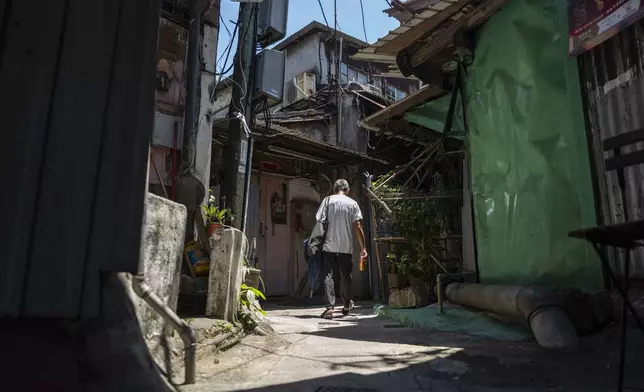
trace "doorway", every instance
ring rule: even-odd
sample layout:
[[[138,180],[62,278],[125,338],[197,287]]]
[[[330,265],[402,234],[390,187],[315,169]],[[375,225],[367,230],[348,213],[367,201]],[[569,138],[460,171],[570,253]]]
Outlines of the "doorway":
[[[258,247],[259,262],[266,290],[265,295],[270,296],[286,296],[290,295],[289,274],[290,236],[288,197],[288,182],[284,179],[273,176],[262,176],[261,183],[260,224]]]

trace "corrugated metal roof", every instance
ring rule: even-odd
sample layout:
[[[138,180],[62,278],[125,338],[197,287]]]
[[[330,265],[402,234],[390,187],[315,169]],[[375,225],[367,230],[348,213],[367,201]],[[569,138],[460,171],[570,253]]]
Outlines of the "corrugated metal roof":
[[[399,40],[403,39],[407,42],[410,38],[412,34],[418,37],[410,42],[412,43],[430,31],[424,26],[431,22],[434,26],[444,19],[441,14],[439,22],[439,15],[442,11],[450,9],[450,6],[461,8],[468,1],[460,0],[441,0],[437,1],[433,1],[420,10],[416,9],[416,13],[394,30],[389,32],[386,36],[380,38],[373,44],[355,54],[351,58],[355,60],[372,61],[391,65],[392,70],[397,70],[396,59],[398,52],[406,46],[402,47],[398,44]]]
[[[624,222],[624,208],[615,171],[604,172],[604,160],[611,153],[604,153],[601,147],[602,140],[644,127],[644,56],[644,21],[638,21],[618,35],[580,56],[582,83],[585,89],[589,121],[593,139],[594,153],[599,190],[601,195],[603,219],[606,224]],[[637,165],[624,170],[625,174],[629,220],[644,218],[644,165]],[[631,277],[642,279],[644,275],[644,248],[640,247],[633,251],[630,264]],[[619,252],[617,257],[609,250],[609,256],[614,269],[618,274],[623,275],[623,252]],[[632,152],[631,147],[626,147],[624,153]],[[638,149],[644,148],[644,143],[638,143]]]
[[[449,26],[454,26],[462,24],[467,28],[474,28],[485,21],[508,0],[483,0],[479,3],[475,4],[469,0],[444,0],[436,1],[430,0],[430,5],[418,10],[419,3],[409,9],[416,10],[411,18],[370,46],[361,50],[351,57],[356,60],[372,61],[390,65],[392,69],[397,67],[396,57],[400,51],[421,40],[430,45],[435,39],[434,35],[445,35],[439,30],[443,29],[445,34],[451,34],[452,29],[447,27],[444,22]],[[444,42],[441,46],[445,46],[450,42]],[[449,40],[453,39],[450,35]]]
[[[401,50],[426,34],[435,26],[450,15],[457,12],[461,8],[469,3],[469,0],[441,0],[414,14],[412,18],[389,33],[367,48],[358,53],[388,55],[393,57],[393,62],[395,65],[395,55]]]
[[[438,2],[439,0],[409,0],[405,1],[393,0],[391,2],[392,8],[387,9],[383,11],[385,13],[397,19],[402,23],[406,22],[413,18],[415,14]]]

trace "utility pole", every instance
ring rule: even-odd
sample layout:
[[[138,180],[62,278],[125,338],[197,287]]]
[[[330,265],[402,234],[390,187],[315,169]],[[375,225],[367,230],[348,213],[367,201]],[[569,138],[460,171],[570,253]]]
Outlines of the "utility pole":
[[[228,142],[224,154],[224,171],[221,193],[226,199],[226,207],[230,208],[235,217],[234,226],[239,229],[243,225],[242,218],[244,206],[244,197],[246,166],[252,164],[248,159],[248,138],[244,124],[237,116],[238,112],[244,116],[246,124],[251,127],[253,115],[252,110],[252,89],[254,78],[254,72],[252,65],[255,54],[256,31],[257,3],[240,3],[238,22],[238,44],[234,62],[232,98],[229,109],[229,121]]]
[[[341,79],[340,71],[341,67],[342,51],[342,37],[340,37],[339,46],[339,50],[338,48],[337,27],[338,29],[337,20],[337,0],[334,0],[334,47],[336,48],[335,59],[335,71],[336,93],[336,145],[341,145],[342,135],[342,102]]]

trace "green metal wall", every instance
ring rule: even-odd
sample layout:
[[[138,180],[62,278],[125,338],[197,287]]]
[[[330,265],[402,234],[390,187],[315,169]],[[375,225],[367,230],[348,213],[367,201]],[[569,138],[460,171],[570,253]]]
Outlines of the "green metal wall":
[[[569,230],[595,225],[594,203],[576,60],[568,56],[566,2],[550,0],[512,0],[477,32],[475,60],[468,74],[466,90],[476,235],[480,278],[482,283],[525,284],[541,284],[592,289],[602,287],[601,263],[586,242],[566,237]]]

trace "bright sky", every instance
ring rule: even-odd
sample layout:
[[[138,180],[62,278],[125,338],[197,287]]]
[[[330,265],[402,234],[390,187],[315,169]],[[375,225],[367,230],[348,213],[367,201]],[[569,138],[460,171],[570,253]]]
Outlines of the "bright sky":
[[[396,20],[381,11],[388,8],[387,0],[362,0],[364,7],[367,41],[371,43],[384,36],[391,30],[395,29],[400,23]],[[290,0],[287,30],[287,37],[314,20],[324,24],[324,18],[317,0]],[[360,6],[360,0],[337,0],[337,19],[340,31],[365,41]],[[238,9],[239,3],[228,0],[221,0],[221,15],[228,28],[232,33],[234,25],[231,21],[236,22],[238,17]],[[223,64],[222,54],[225,54],[225,49],[231,39],[223,25],[219,32],[218,58],[222,58],[217,65],[221,68]],[[321,0],[324,12],[331,28],[333,28],[334,18],[334,0]],[[228,63],[230,64],[236,48],[236,41],[235,39]]]

